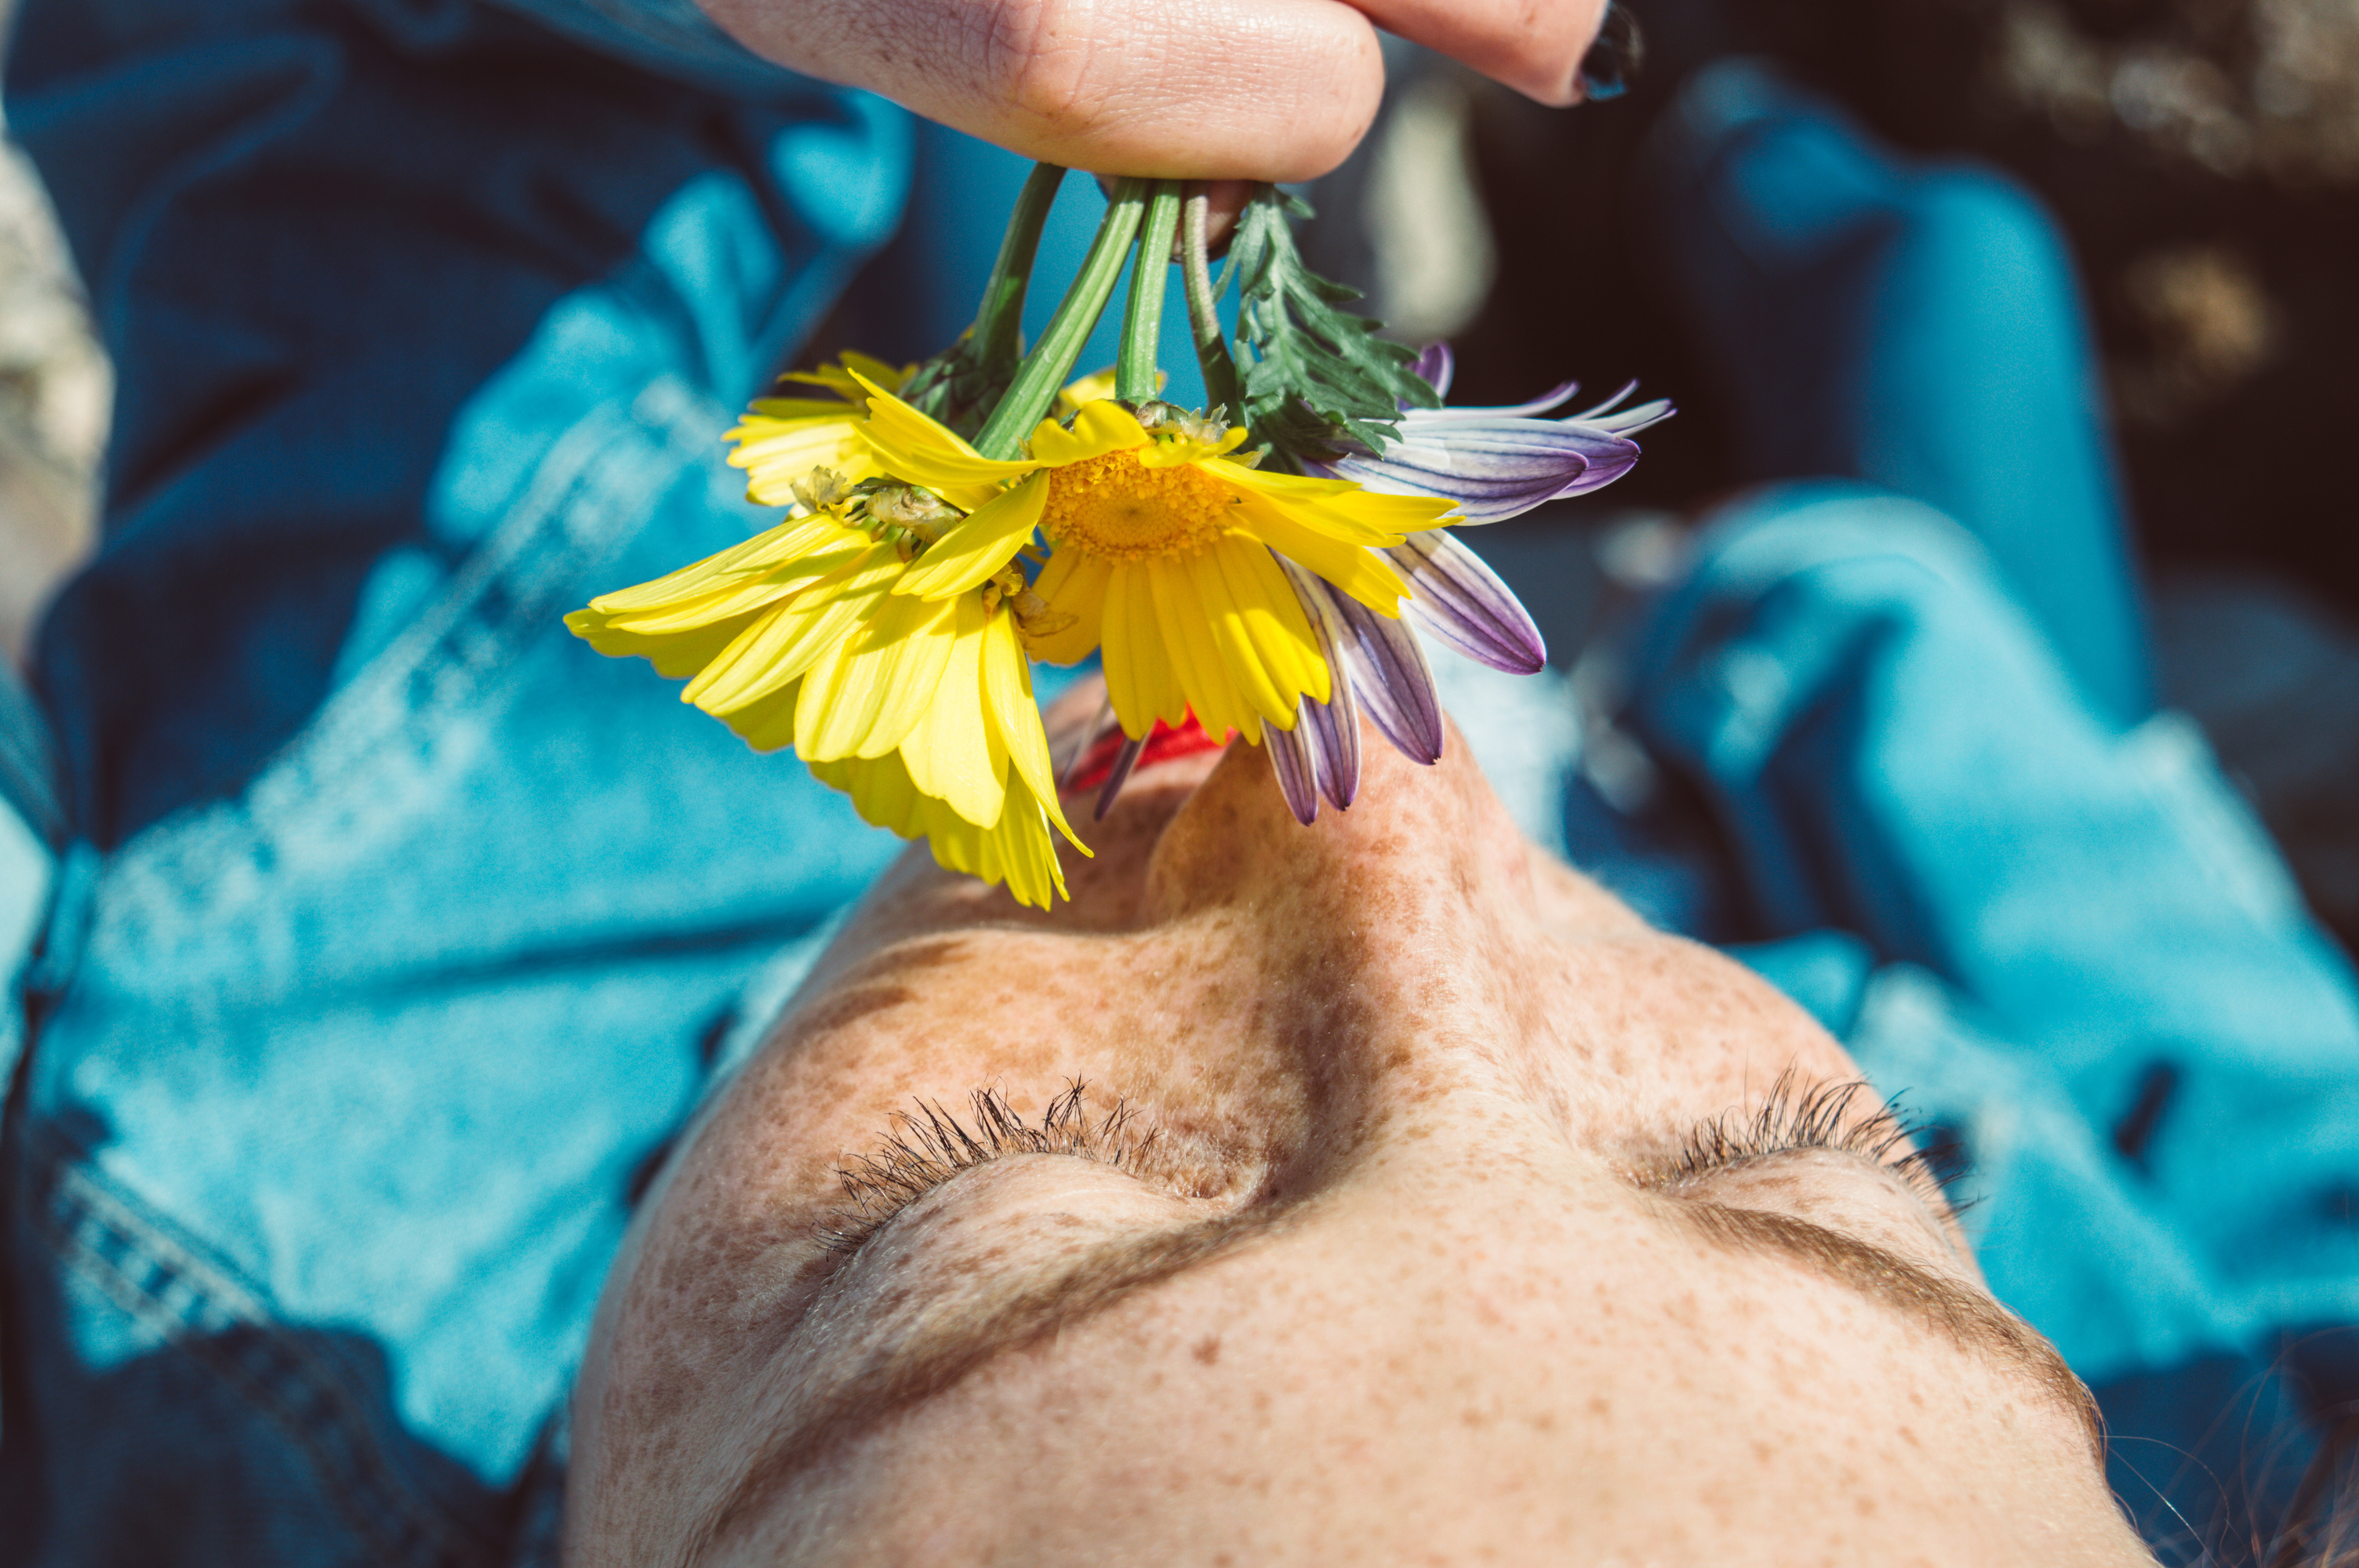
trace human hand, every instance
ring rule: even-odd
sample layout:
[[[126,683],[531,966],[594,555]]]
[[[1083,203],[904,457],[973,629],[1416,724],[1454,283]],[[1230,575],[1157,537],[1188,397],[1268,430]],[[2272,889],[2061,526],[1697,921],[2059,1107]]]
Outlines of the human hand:
[[[1093,171],[1176,178],[1302,180],[1328,172],[1351,152],[1373,122],[1384,85],[1377,27],[1428,46],[1546,104],[1578,102],[1580,63],[1598,27],[1604,0],[1195,0],[1184,5],[1137,0],[700,0],[718,24],[756,53],[805,74],[879,92],[923,115],[1029,157]]]

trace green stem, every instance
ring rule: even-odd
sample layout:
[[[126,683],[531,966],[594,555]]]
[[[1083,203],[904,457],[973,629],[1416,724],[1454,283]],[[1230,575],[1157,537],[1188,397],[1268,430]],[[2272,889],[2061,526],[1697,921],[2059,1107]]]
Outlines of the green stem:
[[[1016,458],[1024,439],[1047,412],[1113,293],[1146,207],[1147,181],[1128,177],[1119,180],[1092,248],[1048,327],[1018,369],[1016,376],[973,444],[983,456],[1002,460]]]
[[[984,353],[985,362],[1004,357],[1013,359],[1020,351],[1022,309],[1043,226],[1067,170],[1060,167],[1039,162],[1029,175],[1016,200],[995,266],[986,284],[973,330],[974,346]]]
[[[1185,202],[1181,253],[1183,281],[1193,341],[1205,384],[1208,406],[1225,406],[1230,419],[1242,422],[1244,414],[1234,363],[1225,341],[1209,273],[1209,196],[1200,184],[1191,188]]]
[[[1141,234],[1116,367],[1115,397],[1136,405],[1158,397],[1158,345],[1173,239],[1180,211],[1180,188],[1178,181],[1156,180]]]

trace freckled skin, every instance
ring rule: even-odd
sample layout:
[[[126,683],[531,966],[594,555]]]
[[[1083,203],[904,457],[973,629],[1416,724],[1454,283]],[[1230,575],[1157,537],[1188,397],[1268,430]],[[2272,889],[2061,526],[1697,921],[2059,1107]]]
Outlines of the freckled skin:
[[[1696,1199],[1815,1220],[1979,1290],[1963,1242],[1898,1180],[1851,1156],[1815,1151],[1723,1172],[1677,1194],[1648,1184],[1697,1119],[1755,1105],[1780,1073],[1855,1077],[1840,1047],[1769,987],[1711,950],[1650,931],[1615,900],[1522,840],[1454,736],[1440,767],[1413,768],[1371,735],[1361,803],[1305,830],[1288,815],[1259,752],[1242,747],[1149,770],[1090,836],[1097,859],[1070,865],[1073,903],[1044,916],[909,857],[858,913],[771,1040],[700,1119],[644,1207],[609,1284],[576,1397],[568,1561],[582,1566],[685,1563],[753,1454],[820,1401],[832,1372],[1093,1247],[1246,1215],[1274,1221],[1250,1238],[982,1366],[775,1471],[695,1560],[728,1563],[1605,1563],[2036,1565],[2145,1563],[2073,1419],[2029,1378],[1788,1259],[1720,1249],[1669,1215]],[[1032,1117],[1077,1077],[1101,1112],[1119,1098],[1156,1140],[1128,1171],[1065,1154],[1006,1157],[956,1176],[875,1234],[848,1265],[821,1239],[844,1206],[837,1168],[878,1148],[896,1109],[992,1086]]]

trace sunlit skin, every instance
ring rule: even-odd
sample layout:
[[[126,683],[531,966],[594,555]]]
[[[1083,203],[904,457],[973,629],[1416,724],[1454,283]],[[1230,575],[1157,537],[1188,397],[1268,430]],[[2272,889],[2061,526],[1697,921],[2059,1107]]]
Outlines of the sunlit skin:
[[[1758,1102],[1782,1072],[1807,1085],[1857,1076],[1838,1044],[1770,988],[1713,951],[1663,934],[1520,837],[1456,737],[1439,767],[1413,767],[1370,736],[1359,803],[1305,829],[1286,811],[1261,752],[1241,745],[1142,772],[1071,871],[1073,903],[1042,916],[910,854],[865,903],[770,1040],[701,1118],[647,1201],[610,1281],[576,1397],[568,1549],[571,1563],[1090,1563],[2069,1564],[2148,1563],[2107,1496],[2084,1417],[2054,1367],[1932,1321],[1786,1249],[1733,1245],[1699,1221],[1712,1214],[1884,1248],[1897,1270],[2002,1323],[1939,1201],[1864,1155],[1820,1150],[1770,1155],[1678,1182],[1665,1175],[1696,1121]],[[897,1110],[993,1087],[1031,1116],[1079,1078],[1101,1113],[1119,1101],[1154,1139],[1125,1168],[1074,1153],[1011,1154],[956,1173],[844,1254],[826,1238],[849,1217],[839,1170],[883,1146]]]

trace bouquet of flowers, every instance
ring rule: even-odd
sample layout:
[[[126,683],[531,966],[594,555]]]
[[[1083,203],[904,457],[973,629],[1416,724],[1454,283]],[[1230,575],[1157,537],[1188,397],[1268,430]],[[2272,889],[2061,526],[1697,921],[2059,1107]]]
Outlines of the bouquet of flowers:
[[[1357,296],[1303,265],[1289,222],[1309,209],[1268,185],[1248,198],[1217,282],[1211,270],[1206,194],[1173,180],[1121,180],[1081,270],[1038,341],[1024,351],[1018,323],[1042,225],[1065,170],[1042,165],[1024,187],[973,327],[934,359],[898,369],[857,354],[781,381],[794,395],[758,400],[730,435],[754,501],[787,512],[775,528],[652,581],[597,597],[567,623],[602,654],[643,656],[760,752],[789,748],[871,822],[929,842],[938,861],[1045,909],[1065,891],[1056,838],[1090,853],[1064,813],[1028,665],[1102,657],[1107,694],[1098,728],[1112,752],[1096,805],[1102,817],[1150,739],[1180,730],[1266,745],[1278,786],[1300,822],[1353,803],[1360,775],[1360,716],[1417,762],[1440,759],[1444,729],[1418,628],[1468,657],[1521,674],[1546,662],[1540,635],[1510,590],[1451,533],[1612,482],[1639,456],[1631,435],[1671,413],[1666,402],[1623,407],[1632,389],[1571,417],[1547,417],[1577,390],[1571,383],[1517,407],[1445,409],[1451,360],[1442,346],[1415,353],[1340,307]],[[1164,403],[1156,354],[1175,244],[1210,408]],[[1132,276],[1117,362],[1111,373],[1067,379],[1126,268]]]

